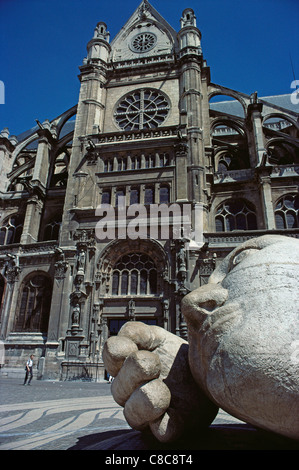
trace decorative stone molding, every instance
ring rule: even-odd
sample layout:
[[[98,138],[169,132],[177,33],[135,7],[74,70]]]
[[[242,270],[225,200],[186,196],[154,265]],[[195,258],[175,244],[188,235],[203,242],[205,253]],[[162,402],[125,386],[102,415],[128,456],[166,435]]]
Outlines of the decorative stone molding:
[[[94,229],[79,229],[74,232],[73,239],[75,241],[77,241],[77,247],[85,247],[91,249],[95,249],[95,244],[96,242],[95,237],[95,233]]]
[[[126,132],[122,131],[114,133],[102,134],[99,137],[98,144],[113,144],[116,142],[137,141],[142,140],[164,138],[172,138],[177,137],[177,126],[168,127],[164,127],[160,129],[159,128],[146,130],[146,129],[136,131],[132,131]]]
[[[266,230],[257,230],[255,231],[243,231],[225,232],[205,233],[204,237],[210,248],[222,247],[224,248],[228,247],[229,248],[234,247],[250,239],[259,237],[270,233]],[[292,237],[299,238],[299,229],[291,229],[287,230],[284,230],[283,235]],[[276,230],[271,230],[271,234],[276,235],[274,234],[281,235],[282,231]]]
[[[182,140],[177,144],[175,146],[175,152],[177,157],[186,157],[188,152],[188,144]]]
[[[240,170],[236,170],[224,172],[218,172],[214,174],[214,184],[225,183],[237,182],[244,181],[249,181],[253,179],[254,175],[254,170],[252,169],[244,169]]]
[[[136,307],[134,299],[130,299],[128,303],[128,306],[127,311],[128,317],[130,321],[134,321],[136,320],[135,313],[135,309]]]
[[[178,283],[177,293],[181,295],[186,295],[190,290],[186,287],[187,275],[187,257],[185,244],[190,240],[184,238],[180,238],[182,239],[176,240],[176,250],[177,272],[177,285]]]
[[[4,271],[4,275],[6,278],[8,283],[13,283],[17,281],[21,270],[19,264],[19,257],[20,256],[16,255],[7,254],[8,259],[5,264]]]
[[[68,263],[66,262],[64,253],[60,248],[56,248],[56,252],[57,260],[54,265],[55,270],[54,274],[54,278],[58,281],[60,281],[65,278],[65,274],[68,268]]]

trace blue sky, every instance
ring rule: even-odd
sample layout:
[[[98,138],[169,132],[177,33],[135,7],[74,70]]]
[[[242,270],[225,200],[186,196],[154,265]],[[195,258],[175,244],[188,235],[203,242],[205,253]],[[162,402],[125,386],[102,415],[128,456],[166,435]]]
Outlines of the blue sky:
[[[5,85],[5,104],[0,104],[0,130],[7,126],[11,133],[16,135],[34,126],[36,120],[53,119],[78,102],[79,91],[78,68],[86,54],[86,44],[92,37],[97,22],[105,21],[113,38],[138,6],[142,0],[45,0],[0,0],[0,79]],[[259,96],[292,93],[290,86],[294,79],[290,56],[292,60],[296,80],[299,80],[299,59],[298,55],[299,33],[299,0],[294,0],[151,0],[152,4],[174,29],[179,30],[181,13],[187,7],[193,8],[197,18],[197,25],[202,33],[203,54],[211,69],[212,82],[249,94],[257,90]]]

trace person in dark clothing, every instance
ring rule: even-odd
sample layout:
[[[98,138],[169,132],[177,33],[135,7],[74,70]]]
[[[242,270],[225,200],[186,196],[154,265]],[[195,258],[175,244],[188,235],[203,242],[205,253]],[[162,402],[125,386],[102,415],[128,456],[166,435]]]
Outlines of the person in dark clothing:
[[[27,362],[26,365],[25,369],[26,373],[25,375],[24,384],[22,385],[26,385],[26,384],[28,378],[29,376],[28,384],[29,386],[33,376],[33,359],[34,355],[30,355],[30,357]]]

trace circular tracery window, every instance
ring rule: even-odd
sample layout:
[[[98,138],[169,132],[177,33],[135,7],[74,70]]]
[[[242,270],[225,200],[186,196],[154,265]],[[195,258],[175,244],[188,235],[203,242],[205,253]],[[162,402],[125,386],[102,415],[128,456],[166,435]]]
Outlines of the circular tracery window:
[[[155,45],[157,41],[156,37],[153,33],[145,32],[144,33],[140,33],[133,37],[132,41],[131,42],[131,48],[134,52],[143,53],[141,52],[146,52],[152,49]]]
[[[122,98],[118,105],[114,114],[115,119],[119,127],[124,130],[131,130],[155,128],[161,125],[165,120],[169,112],[170,106],[168,101],[164,95],[157,90],[147,89],[140,89],[129,94]]]

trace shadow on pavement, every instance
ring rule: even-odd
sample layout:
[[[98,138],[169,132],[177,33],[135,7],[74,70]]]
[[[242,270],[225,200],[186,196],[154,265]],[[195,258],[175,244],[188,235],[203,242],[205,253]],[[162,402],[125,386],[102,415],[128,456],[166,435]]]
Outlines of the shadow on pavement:
[[[163,444],[159,442],[151,435],[132,430],[119,430],[106,432],[80,437],[77,444],[67,450],[190,450],[277,450],[299,450],[299,443],[275,434],[251,427],[250,425],[229,424],[227,425],[213,425],[205,432],[197,433],[196,437],[193,435],[184,436],[184,439],[179,440],[170,444]]]

